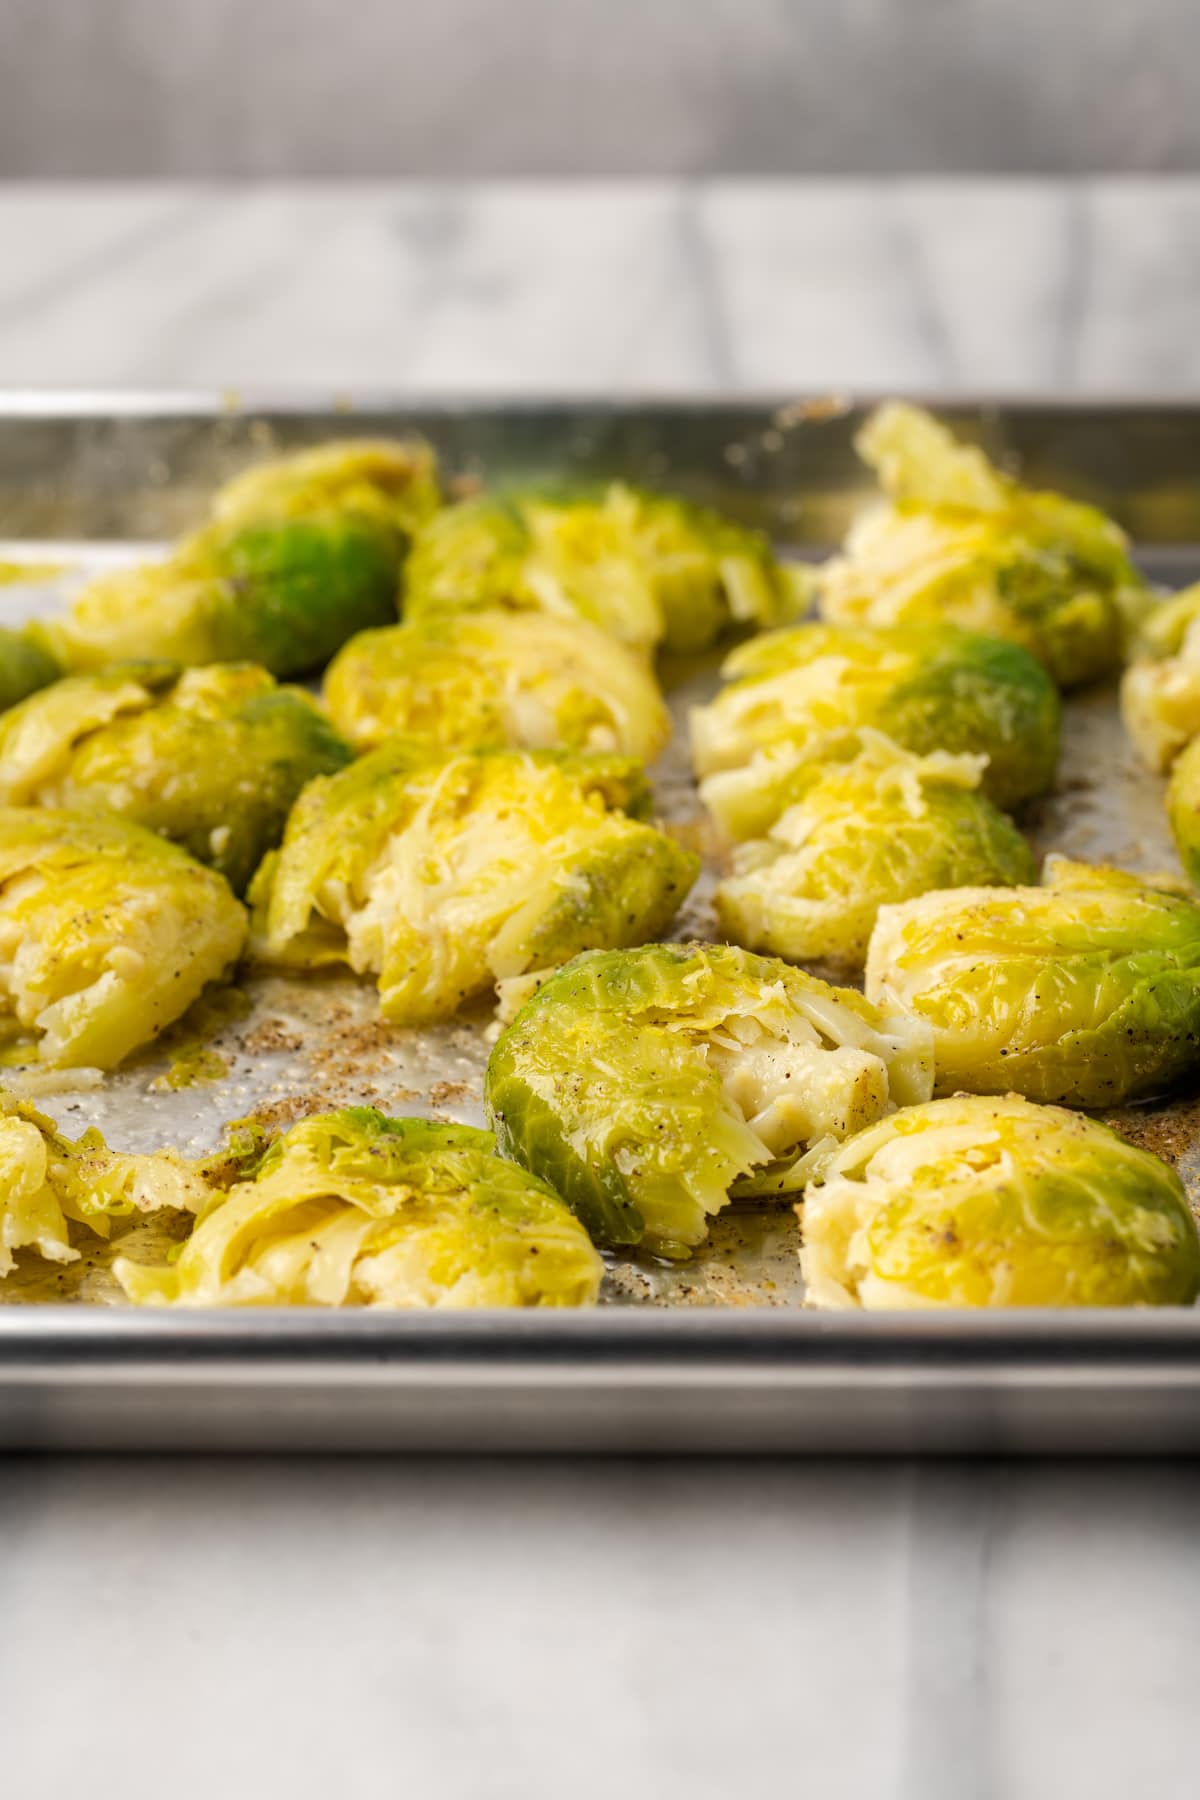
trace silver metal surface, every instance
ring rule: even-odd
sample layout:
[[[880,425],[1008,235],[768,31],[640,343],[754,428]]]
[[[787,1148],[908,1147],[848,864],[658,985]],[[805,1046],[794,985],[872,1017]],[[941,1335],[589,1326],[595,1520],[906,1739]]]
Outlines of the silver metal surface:
[[[166,1315],[80,1309],[12,1309],[0,1322],[0,1444],[35,1449],[407,1450],[689,1452],[1163,1453],[1200,1450],[1200,1317],[1193,1313],[867,1316],[750,1311],[668,1312],[632,1309],[583,1314],[413,1315],[294,1313]]]
[[[104,1247],[62,1270],[29,1260],[1,1287],[0,1446],[304,1448],[1155,1451],[1200,1448],[1200,1313],[829,1317],[803,1311],[795,1224],[789,1210],[734,1208],[717,1220],[709,1244],[685,1266],[612,1260],[600,1309],[589,1315],[140,1314],[119,1305]],[[861,409],[826,403],[431,407],[377,400],[349,410],[310,403],[235,410],[216,398],[0,398],[0,621],[53,608],[84,571],[137,556],[196,518],[212,485],[265,451],[347,432],[422,430],[457,477],[498,481],[617,475],[682,488],[766,527],[791,548],[818,550],[842,532],[864,485],[849,443]],[[119,1148],[213,1148],[226,1121],[250,1113],[285,1123],[299,1108],[367,1101],[391,1111],[477,1121],[488,1021],[485,1012],[431,1031],[403,1032],[379,1024],[373,989],[348,978],[270,979],[247,982],[239,1009],[184,1028],[101,1086],[48,1093],[39,1101],[70,1132],[96,1122]],[[1168,582],[1200,569],[1200,409],[1012,405],[949,409],[999,453],[1013,452],[1031,478],[1095,497],[1136,529],[1147,566]],[[1153,871],[1176,866],[1156,780],[1136,766],[1116,722],[1111,692],[1072,699],[1059,790],[1023,821],[1037,845]],[[1179,1163],[1194,1204],[1200,1204],[1200,1112],[1192,1099],[1110,1115],[1132,1137]],[[681,734],[655,774],[662,813],[684,832],[702,832]],[[712,663],[666,670],[676,720],[713,686]],[[703,935],[711,926],[703,884],[679,929]],[[162,1244],[153,1222],[121,1242],[151,1253]],[[197,1046],[219,1073],[194,1083]]]

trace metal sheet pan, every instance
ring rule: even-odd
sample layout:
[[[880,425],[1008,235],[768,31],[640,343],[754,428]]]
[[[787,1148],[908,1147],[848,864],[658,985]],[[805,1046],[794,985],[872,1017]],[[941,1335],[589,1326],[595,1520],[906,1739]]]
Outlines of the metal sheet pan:
[[[0,1290],[1,1446],[116,1447],[781,1450],[1163,1450],[1200,1448],[1200,1313],[836,1318],[805,1312],[790,1212],[731,1208],[689,1265],[612,1260],[600,1309],[585,1317],[140,1314],[119,1306],[103,1250],[51,1276],[31,1261]],[[842,533],[865,485],[850,444],[863,407],[828,401],[534,406],[238,402],[215,397],[0,397],[0,563],[60,564],[63,572],[0,583],[0,620],[48,609],[86,572],[142,553],[197,519],[214,484],[266,450],[369,429],[425,432],[461,481],[616,476],[678,487],[764,527],[796,553],[819,552]],[[218,1079],[172,1087],[197,1038],[189,1028],[96,1089],[55,1093],[44,1102],[68,1130],[96,1121],[121,1148],[213,1148],[224,1121],[253,1112],[285,1122],[300,1107],[366,1100],[387,1109],[477,1122],[488,1015],[413,1034],[379,1025],[372,990],[348,978],[248,983],[246,1009],[204,1029],[204,1045],[226,1065]],[[943,409],[1037,480],[1096,498],[1134,530],[1148,567],[1170,582],[1200,570],[1200,408],[1002,404]],[[1175,866],[1157,781],[1136,767],[1116,726],[1111,692],[1073,699],[1059,791],[1024,822],[1038,844],[1150,871]],[[1176,1160],[1200,1205],[1200,1111],[1187,1100],[1111,1115],[1129,1135]],[[685,833],[701,831],[681,734],[655,774],[663,814]],[[666,671],[676,718],[713,686],[711,662]],[[711,925],[703,883],[679,928],[703,936]]]

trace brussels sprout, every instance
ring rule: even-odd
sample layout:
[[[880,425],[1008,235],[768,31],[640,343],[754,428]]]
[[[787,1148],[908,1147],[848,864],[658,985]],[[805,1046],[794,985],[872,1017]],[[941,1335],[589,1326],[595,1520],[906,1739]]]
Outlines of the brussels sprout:
[[[251,665],[220,664],[184,671],[172,664],[140,664],[62,679],[0,717],[0,805],[38,804],[118,813],[183,845],[196,858],[219,870],[240,893],[266,851],[279,842],[290,807],[307,779],[346,766],[353,754],[303,689],[278,688],[269,673]]]
[[[765,839],[742,844],[733,855],[733,874],[716,888],[716,910],[724,933],[736,942],[793,960],[829,962],[853,971],[862,967],[878,908],[937,888],[1028,883],[1036,877],[1030,849],[1012,822],[977,791],[984,758],[938,752],[918,758],[877,733],[863,732],[858,736],[858,755],[839,765],[812,764],[798,772],[792,802]]]
[[[327,514],[360,519],[385,528],[404,541],[438,509],[440,498],[436,458],[430,446],[419,441],[355,439],[330,442],[253,466],[221,488],[214,499],[214,516],[222,522],[256,523]]]
[[[1028,490],[994,468],[979,449],[958,443],[946,429],[917,408],[892,403],[873,413],[856,441],[861,456],[879,475],[887,503],[865,514],[850,532],[843,553],[819,573],[821,614],[833,623],[887,625],[946,620],[1012,640],[1031,650],[1064,688],[1092,680],[1118,667],[1129,623],[1147,602],[1148,588],[1130,561],[1125,534],[1099,510],[1052,493]]]
[[[196,1212],[208,1199],[207,1183],[170,1150],[149,1155],[130,1155],[109,1150],[98,1130],[91,1129],[75,1142],[60,1134],[54,1121],[0,1089],[0,1280],[13,1271],[16,1252],[25,1248],[59,1264],[77,1260],[80,1252],[71,1245],[70,1223],[85,1225],[98,1237],[107,1238],[112,1218],[169,1208]]]
[[[336,723],[359,749],[370,749],[396,735],[427,742],[434,751],[502,747],[622,752],[649,762],[664,748],[671,724],[652,672],[643,659],[608,634],[583,622],[499,610],[428,619],[360,634],[342,649],[326,673],[325,702]]]
[[[138,1303],[419,1307],[566,1306],[595,1301],[603,1266],[585,1233],[552,1188],[497,1156],[489,1132],[417,1119],[390,1119],[368,1108],[350,1108],[305,1119],[273,1144],[251,1176],[216,1198],[173,1263],[157,1269],[119,1258],[113,1268],[128,1297]]]
[[[732,623],[773,624],[801,612],[811,596],[811,573],[778,564],[758,534],[679,499],[615,484],[602,491],[563,498],[530,494],[475,499],[442,510],[416,534],[405,574],[406,617],[504,607],[585,619],[637,648],[693,651],[711,644]]]
[[[812,1145],[856,1131],[895,1106],[928,1098],[933,1077],[928,1030],[885,1015],[854,992],[836,988],[780,962],[727,946],[656,944],[638,949],[585,954],[550,978],[524,1005],[493,1049],[484,1081],[488,1113],[501,1151],[553,1184],[599,1243],[642,1246],[663,1256],[682,1257],[706,1236],[708,1219],[727,1204],[732,1190],[780,1192],[800,1183],[799,1159]]]
[[[17,629],[0,627],[0,711],[15,705],[26,697],[56,680],[62,671],[55,657],[41,640],[37,628]]]
[[[1200,585],[1185,590],[1152,610],[1143,622],[1137,644],[1138,655],[1124,675],[1121,688],[1121,707],[1126,727],[1141,757],[1153,770],[1164,772],[1184,746],[1200,733]]]
[[[113,1067],[182,1014],[208,983],[220,977],[239,956],[246,934],[246,915],[222,878],[155,834],[114,816],[79,814],[57,809],[4,808],[0,810],[0,1041],[34,1042],[40,1061],[56,1066]]]
[[[1192,1303],[1200,1292],[1200,1243],[1179,1177],[1158,1158],[1129,1144],[1097,1122],[1055,1107],[1035,1106],[1015,1096],[990,1100],[961,1096],[899,1111],[839,1146],[798,1208],[805,1240],[801,1258],[810,1301],[819,1306],[900,1309],[947,1306],[1106,1306]]]
[[[625,815],[647,802],[641,767],[628,759],[488,751],[430,762],[427,751],[397,739],[337,775],[310,783],[292,812],[281,851],[268,858],[252,886],[258,952],[266,962],[305,969],[338,962],[378,976],[383,1016],[407,1025],[445,1017],[504,978],[565,962],[582,948],[637,943],[666,929],[698,873],[698,860],[658,830]]]
[[[184,541],[168,560],[103,576],[84,587],[64,616],[42,628],[47,642],[67,669],[84,671],[151,657],[188,664],[250,660],[279,676],[305,673],[320,666],[354,633],[394,620],[400,558],[394,533],[365,518],[328,515],[243,524],[236,521],[211,526]]]
[[[1059,747],[1061,704],[1052,682],[1037,662],[1017,646],[949,626],[925,625],[873,630],[809,624],[752,639],[729,655],[722,670],[731,682],[710,705],[692,710],[691,723],[693,753],[703,798],[725,836],[733,841],[762,835],[810,783],[804,764],[845,753],[845,735],[863,726],[876,728],[910,751],[982,754],[988,759],[982,788],[997,805],[1008,808],[1047,790],[1053,783]]]
[[[1200,886],[1200,736],[1184,749],[1175,762],[1167,785],[1166,798],[1169,821],[1181,862],[1192,886]]]
[[[1098,1107],[1162,1093],[1200,1062],[1200,906],[1174,892],[1160,890],[1125,872],[1050,857],[1040,887],[955,889],[881,908],[868,952],[866,991],[872,999],[927,1023],[933,1029],[938,1092],[1017,1093],[1032,1099]]]
[[[321,666],[352,634],[395,619],[399,573],[410,535],[438,506],[436,464],[425,445],[366,440],[327,445],[251,469],[217,493],[213,523],[184,540],[167,560],[115,573],[88,584],[63,618],[43,627],[43,637],[66,668],[85,671],[149,656],[189,664],[248,660],[278,675],[302,674]]]

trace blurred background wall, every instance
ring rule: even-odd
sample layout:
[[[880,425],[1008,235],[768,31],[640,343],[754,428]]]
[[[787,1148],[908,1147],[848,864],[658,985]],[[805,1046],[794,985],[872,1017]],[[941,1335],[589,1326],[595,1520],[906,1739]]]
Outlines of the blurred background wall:
[[[147,177],[833,173],[1179,170],[1200,168],[1200,0],[0,0],[0,176]]]

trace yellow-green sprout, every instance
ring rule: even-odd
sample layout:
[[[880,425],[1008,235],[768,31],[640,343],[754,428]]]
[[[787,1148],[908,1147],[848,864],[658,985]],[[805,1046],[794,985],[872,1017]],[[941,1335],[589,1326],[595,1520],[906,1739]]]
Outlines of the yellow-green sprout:
[[[438,509],[440,502],[437,462],[431,447],[418,440],[352,439],[337,440],[253,465],[218,491],[213,505],[214,516],[224,523],[258,522],[327,514],[356,518],[384,527],[403,542]]]
[[[359,516],[324,515],[258,523],[214,525],[185,540],[168,560],[106,575],[85,586],[62,618],[48,622],[44,629],[49,646],[72,671],[86,671],[147,657],[190,664],[249,660],[279,676],[301,674],[320,667],[352,634],[394,619],[400,557],[392,533]]]
[[[733,871],[716,889],[716,910],[724,933],[736,943],[798,961],[820,961],[854,971],[862,967],[879,906],[919,896],[929,889],[1029,883],[1036,877],[1031,851],[1016,827],[978,789],[984,758],[938,752],[919,758],[876,732],[859,733],[856,755],[842,764],[813,764],[798,772],[790,805],[764,838],[742,844],[733,853]]]
[[[761,536],[699,506],[617,483],[601,491],[566,498],[533,494],[477,498],[442,510],[417,533],[405,573],[405,613],[410,618],[502,607],[583,619],[642,649],[698,650],[715,641],[731,624],[771,625],[798,614],[811,598],[811,575],[776,562]]]
[[[1166,797],[1168,817],[1181,862],[1192,885],[1200,888],[1200,737],[1192,740],[1175,761],[1167,786]]]
[[[17,629],[0,627],[0,711],[11,707],[57,679],[62,672],[57,660],[42,640],[37,628]]]
[[[873,413],[856,440],[860,455],[878,474],[886,500],[855,523],[841,555],[820,570],[820,611],[832,623],[892,625],[942,620],[1010,639],[1032,650],[1063,688],[1092,680],[1118,667],[1129,625],[1148,601],[1148,588],[1132,564],[1125,534],[1099,510],[1056,494],[1029,490],[995,468],[979,449],[959,442],[929,415],[910,405],[890,404]]]
[[[705,1237],[709,1220],[735,1193],[798,1191],[806,1153],[863,1127],[896,1106],[928,1099],[933,1081],[928,1029],[882,1012],[853,991],[836,988],[783,963],[728,946],[657,944],[638,949],[586,954],[553,976],[526,1002],[493,1049],[484,1082],[488,1113],[502,1151],[556,1187],[599,1244],[638,1245],[663,1256],[682,1257]]]
[[[0,1089],[0,1280],[13,1271],[17,1251],[30,1251],[59,1264],[77,1260],[81,1252],[72,1244],[72,1223],[103,1239],[109,1236],[113,1219],[167,1208],[195,1213],[209,1200],[209,1188],[202,1176],[171,1151],[136,1156],[109,1150],[98,1130],[90,1129],[74,1142],[60,1133],[54,1121]]]
[[[115,816],[80,814],[52,808],[0,808],[0,1043],[29,1045],[31,1053],[48,1065],[112,1068],[181,1015],[209,982],[220,978],[239,957],[246,935],[246,915],[223,878],[165,839]]]
[[[728,656],[722,670],[730,683],[711,704],[691,712],[691,739],[702,797],[728,841],[761,836],[810,783],[809,763],[843,755],[845,735],[869,726],[919,755],[939,751],[986,756],[982,790],[997,804],[1008,809],[1047,790],[1053,782],[1059,749],[1061,704],[1055,687],[1037,661],[1016,645],[941,624],[872,630],[808,624],[751,639]]]
[[[174,1262],[157,1269],[119,1258],[113,1268],[128,1298],[140,1304],[364,1306],[402,1308],[584,1305],[596,1300],[603,1265],[583,1229],[549,1186],[496,1155],[489,1132],[417,1119],[392,1119],[363,1107],[306,1118],[273,1144],[250,1175],[214,1200]]]
[[[342,773],[310,783],[293,810],[281,850],[267,859],[251,890],[258,955],[269,963],[306,969],[336,962],[377,975],[384,1018],[410,1025],[449,1015],[505,978],[561,964],[583,949],[641,942],[664,931],[696,878],[699,861],[669,837],[627,813],[645,809],[648,795],[639,765],[628,759],[488,751],[436,761],[398,740],[364,757]]]
[[[1155,771],[1166,771],[1180,751],[1200,733],[1200,584],[1176,595],[1149,611],[1138,633],[1135,658],[1124,675],[1121,688],[1121,708],[1127,730],[1143,760]]]
[[[626,753],[649,762],[664,747],[671,725],[651,668],[641,656],[586,621],[498,610],[430,618],[360,634],[342,649],[326,673],[324,700],[335,722],[358,749],[371,749],[396,735],[425,742],[436,751],[504,747]]]
[[[1056,1107],[1036,1106],[1016,1096],[992,1099],[958,1096],[894,1113],[838,1147],[799,1207],[804,1239],[801,1259],[810,1302],[822,1307],[882,1309],[945,1307],[1041,1307],[1192,1304],[1200,1293],[1200,1243],[1180,1179],[1165,1163],[1092,1120]]]
[[[270,674],[254,665],[218,664],[184,671],[172,664],[136,664],[59,680],[0,717],[0,805],[41,805],[116,812],[183,845],[196,858],[219,870],[240,893],[265,853],[279,842],[291,805],[308,779],[346,766],[353,754],[305,690],[278,687]]]
[[[432,454],[422,445],[354,441],[329,445],[252,469],[216,495],[213,522],[182,542],[166,560],[106,575],[84,587],[64,617],[45,626],[44,639],[65,666],[76,672],[116,663],[151,658],[188,664],[253,661],[279,677],[319,669],[354,633],[395,620],[400,571],[411,535],[439,504]]]
[[[1014,1091],[1036,1100],[1099,1107],[1163,1093],[1200,1064],[1200,906],[1179,894],[1118,870],[1050,857],[1040,887],[954,889],[881,908],[869,948],[865,991],[881,1005],[903,1012],[934,1030],[938,1093]]]

